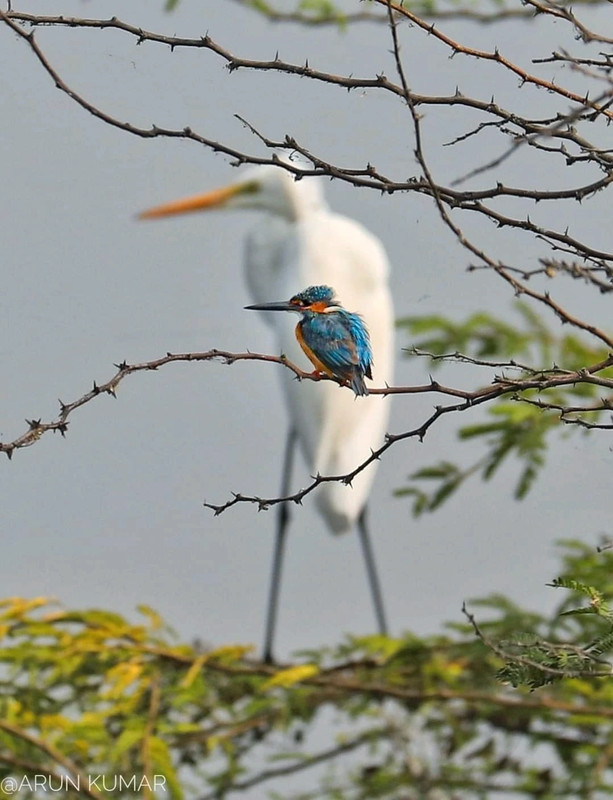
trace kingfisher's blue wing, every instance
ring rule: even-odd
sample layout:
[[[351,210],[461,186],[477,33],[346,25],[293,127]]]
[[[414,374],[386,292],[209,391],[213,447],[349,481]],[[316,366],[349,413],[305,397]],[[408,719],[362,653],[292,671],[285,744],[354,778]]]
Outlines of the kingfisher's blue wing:
[[[358,394],[368,393],[363,382],[363,376],[371,377],[371,367],[372,359],[368,334],[365,325],[358,315],[339,310],[333,312],[309,315],[300,323],[301,337],[306,346],[330,374],[349,382]]]

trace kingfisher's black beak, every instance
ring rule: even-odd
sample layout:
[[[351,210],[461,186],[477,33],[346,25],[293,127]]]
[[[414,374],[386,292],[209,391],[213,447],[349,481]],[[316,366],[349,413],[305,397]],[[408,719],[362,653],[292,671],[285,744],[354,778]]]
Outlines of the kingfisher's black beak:
[[[300,310],[292,303],[285,301],[283,302],[276,302],[246,306],[245,309],[250,310],[277,311],[296,311]]]

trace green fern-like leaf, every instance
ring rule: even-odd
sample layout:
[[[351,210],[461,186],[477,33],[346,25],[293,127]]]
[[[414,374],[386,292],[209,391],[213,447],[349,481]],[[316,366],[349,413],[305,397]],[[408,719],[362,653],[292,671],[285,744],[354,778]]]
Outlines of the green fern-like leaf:
[[[560,576],[547,585],[556,588],[561,588],[568,589],[577,593],[590,597],[591,600],[602,601],[602,595],[594,586],[588,585],[572,578],[564,576]]]
[[[600,413],[610,410],[606,400],[599,401],[598,386],[579,380],[568,386],[553,385],[540,389],[518,389],[513,396],[502,397],[487,405],[488,419],[472,421],[458,429],[459,441],[481,441],[485,454],[466,467],[443,462],[425,467],[408,477],[408,486],[400,488],[396,495],[413,497],[413,513],[417,515],[438,508],[455,493],[469,476],[478,472],[483,480],[493,479],[503,465],[515,458],[519,464],[519,473],[513,495],[519,500],[525,498],[534,485],[545,463],[550,434],[555,430],[573,430],[561,423],[562,409],[576,404],[577,397],[588,406],[588,410],[564,414],[564,422],[584,419],[597,420]],[[525,377],[544,383],[561,369],[576,370],[604,361],[608,354],[602,347],[589,344],[579,335],[561,335],[552,331],[533,307],[520,302],[514,305],[521,319],[520,325],[511,324],[485,312],[476,312],[460,322],[439,314],[405,318],[398,323],[408,331],[413,349],[433,355],[429,368],[442,367],[449,360],[456,360],[464,356],[474,360],[506,359],[520,380]],[[613,367],[598,373],[613,378]],[[514,360],[519,357],[526,366],[519,368]],[[501,377],[495,372],[494,380]],[[440,484],[432,489],[433,482]]]
[[[468,474],[460,470],[457,465],[447,461],[443,461],[417,471],[410,476],[411,485],[396,490],[395,496],[409,496],[413,498],[413,505],[412,512],[415,517],[419,517],[422,513],[434,511],[458,489]],[[422,489],[417,485],[418,481],[438,482],[438,486],[430,493]]]
[[[613,651],[613,629],[610,629],[607,633],[593,641],[591,644],[586,647],[586,651],[588,651],[590,655],[597,657]]]

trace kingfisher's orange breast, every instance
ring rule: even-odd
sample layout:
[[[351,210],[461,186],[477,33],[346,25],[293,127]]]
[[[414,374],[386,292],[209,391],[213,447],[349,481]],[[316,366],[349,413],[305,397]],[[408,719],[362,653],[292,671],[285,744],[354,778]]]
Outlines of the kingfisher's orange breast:
[[[306,356],[311,362],[314,365],[315,369],[333,378],[334,376],[333,372],[320,361],[311,349],[306,343],[303,336],[301,328],[301,323],[299,322],[296,327],[295,332],[297,340]]]

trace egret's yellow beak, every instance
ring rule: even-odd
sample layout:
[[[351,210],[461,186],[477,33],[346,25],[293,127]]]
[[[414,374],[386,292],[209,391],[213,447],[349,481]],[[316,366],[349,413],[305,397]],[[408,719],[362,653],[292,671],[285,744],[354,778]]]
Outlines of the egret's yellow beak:
[[[253,193],[255,189],[252,181],[246,183],[236,184],[211,191],[207,193],[178,200],[148,209],[138,214],[138,219],[151,219],[222,207],[236,195]]]

